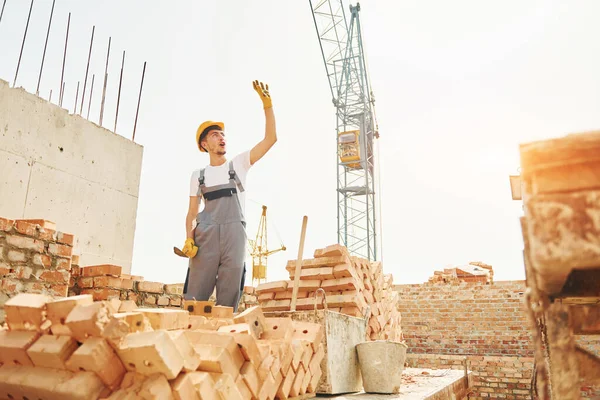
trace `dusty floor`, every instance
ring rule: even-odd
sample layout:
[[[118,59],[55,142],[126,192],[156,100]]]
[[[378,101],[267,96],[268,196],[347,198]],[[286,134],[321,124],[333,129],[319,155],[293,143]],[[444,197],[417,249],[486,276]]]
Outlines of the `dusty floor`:
[[[399,394],[391,395],[371,394],[359,393],[334,396],[328,396],[318,395],[317,399],[357,400],[380,400],[387,399],[416,400],[433,399],[440,400],[451,399],[449,387],[464,377],[464,371],[460,370],[438,370],[415,368],[406,368],[403,373],[403,382]],[[448,395],[444,395],[444,391],[448,391]]]

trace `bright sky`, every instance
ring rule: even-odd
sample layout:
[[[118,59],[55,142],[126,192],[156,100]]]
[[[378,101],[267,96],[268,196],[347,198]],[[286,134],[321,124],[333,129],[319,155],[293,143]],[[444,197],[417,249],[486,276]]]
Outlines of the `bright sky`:
[[[600,128],[600,3],[596,1],[507,1],[498,2],[429,0],[425,1],[363,0],[360,13],[380,132],[384,271],[393,274],[395,283],[421,283],[440,268],[479,260],[494,266],[496,280],[524,279],[519,218],[522,212],[520,202],[512,201],[508,176],[519,171],[518,143]],[[302,215],[309,216],[304,256],[311,257],[314,249],[336,243],[336,179],[335,114],[308,1],[95,1],[56,0],[40,93],[46,99],[51,88],[56,103],[68,11],[72,13],[65,77],[65,105],[72,111],[77,80],[83,82],[92,26],[96,26],[90,74],[97,74],[90,118],[97,123],[108,36],[113,36],[104,126],[112,130],[122,51],[127,50],[117,133],[131,137],[143,62],[148,62],[136,139],[144,151],[132,274],[167,283],[184,281],[187,262],[173,255],[172,246],[183,246],[190,173],[209,161],[194,145],[196,127],[206,119],[226,121],[230,156],[253,147],[264,136],[264,120],[261,103],[250,82],[256,78],[270,84],[278,128],[279,143],[249,172],[247,213],[249,236],[256,232],[262,204],[269,206],[269,247],[279,246],[279,236],[289,250],[269,258],[268,280],[287,279],[286,260],[297,258]],[[13,82],[30,1],[8,0],[0,25],[0,78]],[[52,1],[35,1],[17,83],[34,94]]]

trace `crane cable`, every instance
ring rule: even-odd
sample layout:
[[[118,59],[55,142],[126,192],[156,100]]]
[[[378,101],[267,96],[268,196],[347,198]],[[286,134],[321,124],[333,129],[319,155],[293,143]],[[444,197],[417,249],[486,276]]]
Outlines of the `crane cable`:
[[[270,225],[274,228],[277,238],[279,240],[280,246],[278,247],[284,247],[284,244],[280,234],[275,223],[271,221]],[[260,206],[261,208],[263,204],[264,206],[264,203],[260,203],[250,198],[247,198],[247,200]],[[270,223],[268,222],[267,222],[268,224]]]

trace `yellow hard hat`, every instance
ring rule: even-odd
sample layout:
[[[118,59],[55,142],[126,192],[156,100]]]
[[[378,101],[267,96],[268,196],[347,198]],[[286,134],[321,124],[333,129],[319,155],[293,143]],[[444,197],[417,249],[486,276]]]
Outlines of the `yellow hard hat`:
[[[196,143],[198,147],[201,152],[206,152],[200,145],[200,139],[203,132],[208,128],[212,126],[217,126],[222,130],[224,130],[224,123],[222,122],[209,121],[205,121],[198,127],[196,135]]]

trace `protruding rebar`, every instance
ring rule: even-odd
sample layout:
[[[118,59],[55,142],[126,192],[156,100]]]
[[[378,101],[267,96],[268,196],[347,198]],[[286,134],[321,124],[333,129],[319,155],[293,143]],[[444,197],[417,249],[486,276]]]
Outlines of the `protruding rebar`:
[[[4,10],[6,4],[6,0],[4,0],[1,12],[0,13],[0,22],[1,22]]]
[[[146,62],[144,62],[143,72],[142,75],[138,100],[134,125],[132,140],[133,141],[135,140],[135,136],[139,111],[140,104],[142,91],[144,80],[146,66]]]
[[[24,34],[21,48],[17,66],[13,83],[13,87],[15,87],[18,74],[20,66],[22,55],[26,38],[28,30],[28,28],[34,0],[31,0],[31,2],[28,16],[25,30]]]
[[[79,89],[80,83],[78,80],[77,87],[75,102],[73,114],[76,114],[76,111],[78,99]]]
[[[93,74],[92,79],[90,91],[90,96],[89,100],[87,116],[86,118],[89,120],[89,116],[91,107],[92,98],[94,85],[95,74]]]
[[[62,89],[60,94],[60,98],[59,100],[60,106],[62,106],[64,91],[64,72],[66,59],[67,49],[69,31],[70,25],[71,13],[69,12],[67,28],[66,33],[65,45],[64,50],[63,60],[61,74],[61,82],[60,86]]]
[[[81,105],[79,114],[81,115],[82,113],[84,103],[86,87],[89,68],[93,44],[93,40],[94,36],[95,26],[93,26],[91,38],[89,51],[86,69],[84,84],[83,88]]]
[[[56,0],[53,0],[49,21],[45,43],[43,53],[38,81],[36,91],[36,95],[40,96],[39,95],[39,90],[42,74],[42,72],[44,64],[46,51],[48,42],[49,34],[53,16],[53,12]]]
[[[62,105],[64,93],[66,82],[63,82],[62,86],[59,91],[59,106],[62,107]]]
[[[115,119],[114,124],[114,128],[113,132],[115,133],[118,131],[116,130],[117,126],[118,114],[119,110],[120,98],[122,82],[124,66],[125,56],[125,51],[123,51],[122,65],[121,68],[120,76],[118,93],[116,111]]]
[[[111,37],[109,37],[108,48],[106,62],[105,72],[104,77],[103,92],[101,100],[100,114],[99,119],[99,125],[102,126],[103,115],[105,100],[106,91],[107,85],[108,73],[109,57],[110,53]]]

